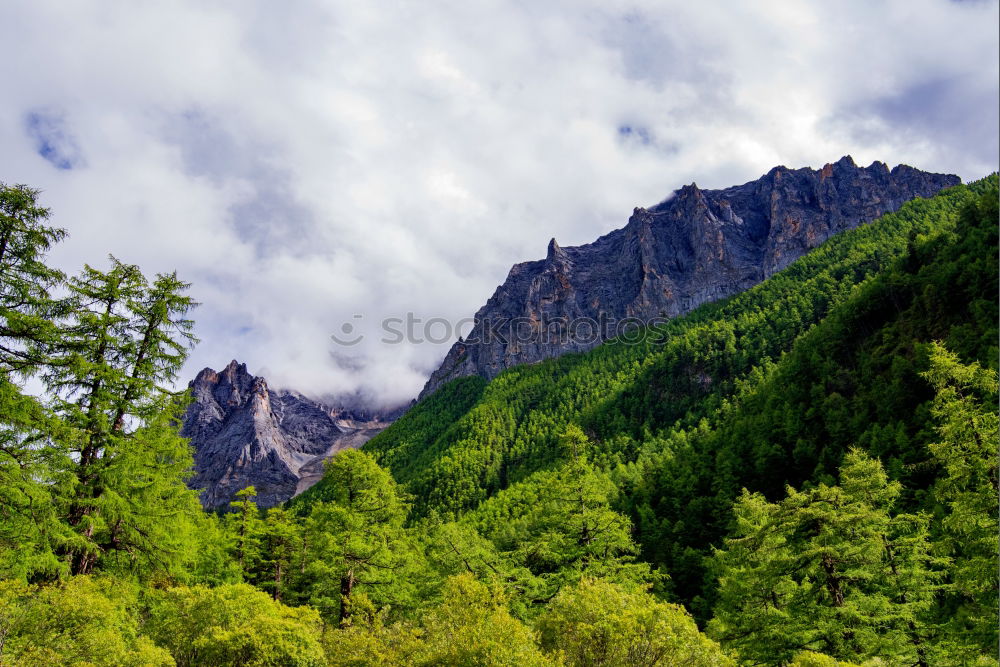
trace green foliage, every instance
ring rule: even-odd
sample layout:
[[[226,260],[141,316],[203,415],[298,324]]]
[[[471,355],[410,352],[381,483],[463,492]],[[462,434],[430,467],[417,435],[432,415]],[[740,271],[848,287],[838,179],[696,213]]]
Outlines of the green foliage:
[[[480,580],[509,580],[515,578],[509,559],[499,552],[494,542],[481,536],[474,528],[467,524],[454,522],[442,523],[433,520],[422,526],[427,531],[425,547],[428,561],[443,579],[462,573],[468,573]]]
[[[443,593],[443,602],[431,610],[421,622],[425,644],[417,663],[432,665],[544,665],[551,664],[538,649],[531,630],[507,612],[503,593],[476,581],[469,575],[460,575],[447,581]]]
[[[964,359],[976,359],[993,368],[997,363],[997,254],[996,219],[988,203],[997,199],[996,175],[966,189],[959,212],[935,204],[964,190],[954,189],[926,203],[927,212],[941,211],[934,234],[910,240],[908,254],[857,288],[825,318],[797,339],[787,354],[761,372],[696,428],[672,429],[661,435],[667,446],[649,449],[632,499],[644,557],[667,567],[680,598],[712,597],[699,563],[707,544],[716,543],[729,528],[729,506],[743,487],[777,499],[787,484],[798,486],[808,481],[832,483],[839,463],[850,447],[858,446],[883,460],[890,475],[904,483],[904,507],[929,510],[931,503],[926,492],[937,476],[926,445],[936,437],[930,408],[933,393],[920,375],[927,367],[927,344],[941,339]],[[696,610],[705,618],[707,606]]]
[[[186,355],[192,323],[184,317],[194,303],[181,293],[188,287],[173,275],[160,275],[150,285],[137,267],[112,260],[112,270],[104,272],[88,267],[68,284],[74,307],[64,327],[63,353],[45,374],[46,387],[51,393],[53,410],[68,431],[60,443],[70,451],[74,481],[63,510],[75,536],[66,549],[74,575],[90,572],[101,556],[128,553],[128,567],[156,567],[165,563],[165,554],[174,551],[172,517],[198,512],[193,493],[185,488],[183,477],[193,464],[188,445],[179,435],[177,425],[183,405],[170,387]]]
[[[269,510],[261,527],[260,538],[261,547],[258,566],[271,575],[265,578],[261,577],[258,584],[262,589],[270,591],[274,599],[280,601],[285,599],[285,590],[288,585],[289,571],[296,557],[303,558],[302,545],[303,541],[302,528],[288,511],[280,508],[274,508]]]
[[[324,479],[327,483],[321,500],[317,502],[315,496],[304,529],[308,546],[304,577],[307,582],[306,593],[310,602],[331,615],[334,607],[338,609],[336,616],[341,623],[349,623],[352,613],[352,597],[357,587],[371,597],[387,602],[385,590],[392,587],[392,597],[405,598],[406,582],[396,575],[406,567],[412,546],[402,527],[407,509],[392,477],[367,454],[356,450],[347,450],[327,462]]]
[[[165,572],[157,572],[153,578],[161,581],[165,578],[167,583],[177,583],[188,584],[199,583],[213,585],[238,582],[240,578],[240,566],[232,557],[232,547],[233,537],[218,515],[202,512],[174,518],[178,521],[173,525],[180,535],[176,538],[179,548],[169,570]]]
[[[63,569],[54,552],[68,537],[52,500],[52,489],[64,489],[68,479],[63,472],[68,464],[65,452],[45,446],[49,437],[64,430],[37,398],[22,392],[21,383],[42,369],[59,340],[59,330],[55,320],[66,311],[66,302],[51,296],[65,278],[61,272],[46,265],[45,258],[52,245],[64,238],[66,231],[46,225],[50,212],[37,203],[38,191],[23,185],[8,186],[0,182],[0,576],[23,576],[35,572],[54,577]]]
[[[678,599],[692,602],[698,615],[706,619],[714,592],[702,564],[709,545],[718,543],[729,528],[732,503],[743,487],[777,498],[788,484],[834,480],[840,460],[855,445],[883,459],[891,476],[905,482],[903,507],[929,509],[927,491],[935,477],[926,446],[934,437],[930,406],[932,394],[919,375],[927,366],[927,343],[938,338],[963,357],[995,368],[997,351],[996,176],[945,191],[933,199],[911,201],[895,213],[834,238],[757,287],[667,323],[637,345],[606,344],[586,353],[510,369],[485,386],[465,391],[467,380],[446,385],[366,445],[413,496],[414,519],[435,512],[450,518],[467,512],[495,516],[474,522],[483,535],[504,539],[502,521],[513,520],[520,510],[490,503],[499,494],[524,507],[543,502],[542,492],[569,457],[559,438],[569,425],[580,424],[591,437],[590,464],[618,487],[612,508],[630,517],[642,559],[671,573],[667,588]]]
[[[79,276],[69,279],[45,265],[45,253],[66,234],[45,224],[49,212],[36,204],[37,192],[24,186],[0,187],[0,389],[0,511],[0,575],[45,580],[102,569],[128,575],[187,577],[186,567],[198,559],[199,529],[206,526],[195,495],[183,482],[193,464],[188,443],[178,435],[178,422],[186,400],[171,387],[194,339],[187,313],[196,304],[184,293],[188,286],[173,274],[162,274],[149,281],[138,268],[112,259],[108,272],[86,266]],[[21,386],[29,379],[44,386],[43,399],[26,394]],[[65,295],[57,300],[50,295],[57,291]]]
[[[482,378],[475,376],[456,379],[423,401],[421,405],[426,407],[406,419],[397,420],[386,429],[391,439],[391,446],[381,447],[374,445],[366,447],[366,451],[374,455],[381,465],[391,469],[398,480],[408,478],[405,470],[418,471],[433,461],[439,453],[432,443],[445,436],[456,422],[478,401],[488,383]],[[299,502],[309,502],[313,496],[323,494],[323,485],[319,484],[306,491]]]
[[[74,577],[59,585],[30,586],[18,581],[0,581],[0,664],[16,667],[61,666],[65,665],[118,667],[127,666],[161,666],[175,665],[170,654],[139,634],[138,605],[138,588],[122,581],[101,577],[81,576]]]
[[[904,552],[915,549],[924,555],[898,571],[898,587],[924,582],[926,590],[906,593],[905,616],[918,617],[915,631],[895,618],[894,632],[954,650],[966,645],[937,622],[948,587],[932,600],[926,591],[948,585],[949,575],[927,554],[928,512],[939,511],[931,489],[939,475],[927,445],[936,438],[931,390],[920,376],[928,367],[929,342],[941,339],[963,359],[975,359],[992,368],[997,365],[996,176],[949,190],[933,199],[910,202],[894,214],[837,237],[756,288],[666,324],[656,345],[649,336],[638,346],[607,344],[590,352],[508,370],[485,387],[466,393],[459,382],[446,386],[366,445],[414,497],[415,516],[461,517],[458,526],[438,531],[439,544],[426,553],[452,573],[460,567],[482,579],[503,582],[519,615],[531,619],[545,600],[581,576],[580,534],[593,512],[607,512],[612,559],[628,564],[635,553],[630,533],[638,537],[640,559],[669,571],[668,592],[690,603],[706,621],[716,596],[714,579],[706,576],[703,559],[732,527],[732,502],[744,487],[763,494],[759,502],[780,498],[788,483],[809,492],[834,489],[842,458],[856,445],[885,461],[887,477],[901,482],[893,513],[884,537]],[[969,628],[985,617],[966,597],[953,603]],[[574,451],[583,434],[564,435],[574,423],[585,427],[590,444]],[[583,491],[583,512],[564,501]],[[633,584],[650,580],[648,568],[642,576],[619,579]],[[829,628],[843,621],[835,610]],[[615,578],[614,567],[600,573]]]
[[[665,603],[642,591],[629,591],[609,582],[586,578],[574,586],[563,589],[547,607],[536,623],[542,647],[552,656],[561,656],[570,665],[633,666],[680,665],[704,666],[734,665],[717,644],[701,633],[688,613],[680,606]]]
[[[475,526],[498,547],[507,561],[530,573],[534,579],[521,578],[536,603],[550,600],[565,584],[579,581],[583,577],[602,577],[616,582],[636,584],[656,580],[647,564],[634,562],[638,549],[631,537],[631,521],[611,508],[618,492],[608,475],[593,466],[586,457],[591,445],[579,427],[571,426],[561,436],[560,445],[570,456],[569,461],[556,471],[529,480],[491,498],[464,519],[467,524]]]
[[[3,418],[0,428],[0,576],[24,578],[32,576],[48,579],[57,577],[68,570],[68,565],[57,557],[57,552],[73,537],[69,527],[62,521],[55,499],[70,488],[72,477],[69,472],[72,462],[64,450],[45,446],[47,434],[62,431],[61,426],[34,397],[23,395],[18,386],[0,378],[0,414]]]
[[[901,491],[899,483],[889,481],[880,463],[855,450],[845,458],[840,487],[823,485],[800,491],[789,488],[786,499],[770,504],[759,494],[743,493],[735,506],[736,524],[733,534],[713,556],[713,569],[719,577],[720,593],[710,632],[749,661],[771,663],[788,662],[801,648],[811,649],[839,659],[860,660],[877,656],[893,663],[929,664],[927,641],[932,632],[926,621],[937,587],[939,562],[931,557],[926,516],[890,513]]]
[[[45,257],[50,248],[66,236],[65,230],[46,225],[50,211],[37,204],[39,191],[24,185],[7,186],[0,181],[0,274],[3,278],[0,282],[0,374],[5,380],[13,376],[27,376],[44,364],[51,349],[59,340],[59,332],[54,320],[66,310],[66,302],[52,297],[52,290],[63,283],[63,273],[46,265]]]
[[[255,570],[261,558],[260,543],[261,535],[263,531],[258,509],[253,499],[257,496],[256,488],[251,484],[235,494],[239,500],[233,503],[234,512],[226,515],[226,526],[229,534],[233,536],[232,542],[233,556],[240,570],[245,573]]]
[[[467,574],[450,578],[444,585],[442,602],[426,611],[416,624],[401,623],[386,629],[376,617],[366,625],[357,625],[332,632],[328,640],[327,649],[331,664],[352,666],[390,664],[477,666],[503,666],[512,665],[539,666],[560,664],[541,653],[530,628],[509,614],[505,607],[504,593],[499,589],[488,587]]]
[[[929,445],[935,461],[944,469],[934,488],[935,497],[944,505],[940,548],[954,559],[951,571],[954,592],[958,595],[957,607],[949,614],[959,638],[978,652],[993,652],[998,642],[997,616],[999,580],[997,562],[1000,546],[998,516],[998,417],[997,410],[998,384],[996,371],[982,368],[977,363],[962,365],[958,357],[936,343],[930,350],[930,369],[924,374],[936,391],[932,410],[937,426],[938,441]]]
[[[825,655],[811,651],[803,651],[796,654],[793,660],[788,663],[789,667],[859,667],[856,663],[852,663],[841,661]],[[867,661],[863,664],[866,666],[884,665],[883,661],[877,660]]]
[[[259,512],[249,486],[226,516],[205,515],[184,482],[192,456],[176,428],[186,400],[171,389],[192,340],[187,285],[171,273],[148,279],[138,268],[112,259],[108,272],[88,267],[72,280],[45,265],[45,254],[65,233],[50,226],[30,187],[0,187],[0,578],[0,660],[3,664],[356,665],[732,664],[720,647],[701,633],[685,610],[660,598],[687,601],[715,636],[749,662],[792,665],[985,664],[997,643],[997,175],[921,201],[830,241],[759,286],[650,331],[634,346],[614,340],[589,352],[510,369],[493,381],[466,377],[442,387],[359,451],[347,450],[329,462],[323,481],[284,507]],[[41,400],[25,392],[26,382],[41,380],[47,393]]]
[[[144,629],[155,643],[168,649],[179,667],[206,665],[239,667],[281,665],[304,667],[317,667],[325,663],[321,642],[322,624],[318,612],[305,607],[292,608],[275,601],[268,595],[245,584],[235,584],[209,588],[202,586],[182,587],[150,592],[149,617]]]

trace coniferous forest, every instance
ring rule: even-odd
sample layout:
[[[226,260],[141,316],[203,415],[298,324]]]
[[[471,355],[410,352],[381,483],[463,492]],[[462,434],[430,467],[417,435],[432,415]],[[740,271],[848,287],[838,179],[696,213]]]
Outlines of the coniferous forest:
[[[226,513],[206,513],[186,483],[194,460],[178,424],[190,397],[174,387],[195,338],[197,309],[182,275],[149,275],[123,258],[99,258],[70,276],[54,268],[48,254],[69,232],[53,226],[40,192],[22,184],[0,189],[0,665],[844,665],[996,665],[998,638],[998,178],[996,174],[921,200],[831,239],[764,283],[646,331],[639,343],[612,340],[591,351],[509,369],[489,383],[479,377],[457,379],[422,401],[360,450],[346,450],[328,461],[322,482],[282,506],[261,511],[249,486]]]

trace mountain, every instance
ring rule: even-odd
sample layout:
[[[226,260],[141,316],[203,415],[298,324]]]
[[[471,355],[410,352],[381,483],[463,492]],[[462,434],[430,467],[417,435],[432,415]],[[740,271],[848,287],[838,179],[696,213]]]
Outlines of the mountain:
[[[704,619],[710,614],[714,581],[705,575],[704,558],[732,528],[732,504],[743,488],[779,499],[789,486],[834,482],[845,453],[857,447],[882,460],[890,476],[906,487],[900,510],[938,511],[929,490],[941,474],[927,446],[940,438],[931,406],[935,391],[926,378],[930,343],[940,341],[962,361],[997,369],[997,175],[950,189],[930,199],[917,199],[867,225],[838,235],[755,287],[658,326],[659,335],[630,346],[612,340],[589,351],[511,368],[488,383],[478,375],[453,380],[414,407],[364,447],[411,495],[415,515],[457,516],[505,548],[516,545],[518,521],[550,493],[554,473],[570,456],[561,442],[567,429],[579,425],[593,444],[591,459],[615,482],[616,508],[630,518],[643,560],[669,573],[668,594],[689,604]],[[323,482],[296,499],[299,507],[326,497]]]
[[[508,369],[488,383],[478,375],[455,379],[421,402],[364,446],[409,489],[416,514],[465,512],[511,485],[563,460],[558,438],[568,424],[578,424],[601,443],[602,455],[614,463],[633,461],[645,447],[661,447],[688,455],[687,431],[696,432],[714,411],[732,409],[732,401],[763,381],[800,338],[844,304],[876,275],[889,269],[924,237],[951,238],[960,210],[996,185],[996,177],[948,189],[931,199],[917,199],[875,221],[836,236],[760,284],[738,295],[708,304],[656,327],[658,333],[630,346],[612,340],[589,351]],[[963,358],[980,358],[980,349],[995,349],[994,293],[980,286],[969,287],[970,295],[945,286],[928,293],[936,310],[922,318],[931,332],[926,339],[938,339],[962,351],[950,332],[984,342],[968,346],[978,351]],[[860,310],[873,323],[903,307],[903,292]],[[691,502],[712,507],[714,461],[697,474],[705,486],[693,486],[685,493],[704,496]],[[828,439],[846,448],[846,429],[801,444],[802,452],[822,451]],[[736,466],[737,473],[787,469],[770,456]],[[813,399],[824,405],[840,405],[847,388],[835,387]],[[809,417],[819,408],[806,402],[789,410],[787,420]],[[828,474],[837,463],[837,450],[823,457],[824,466],[804,473]],[[912,374],[888,383],[903,391],[917,381]],[[982,279],[996,279],[990,266],[971,266]],[[872,397],[868,410],[888,408],[886,401]],[[771,436],[753,435],[749,440],[764,445]],[[854,331],[843,335],[848,342],[860,338]],[[856,327],[868,337],[868,324],[861,322]],[[673,433],[679,443],[663,444]],[[791,480],[775,479],[776,489]],[[992,249],[987,244],[981,251],[988,258]],[[959,325],[974,322],[967,332]]]
[[[262,508],[274,506],[303,491],[321,478],[325,459],[346,448],[357,448],[388,425],[394,413],[333,407],[288,390],[275,391],[269,388],[265,379],[249,373],[245,365],[234,360],[220,372],[205,367],[189,385],[194,398],[185,415],[181,434],[190,438],[194,450],[195,472],[188,483],[191,488],[202,489],[201,502],[206,509],[226,508],[236,492],[253,484],[258,492],[257,501]]]
[[[476,324],[467,339],[455,343],[421,392],[422,399],[453,378],[475,375],[491,379],[507,368],[594,347],[605,340],[634,329],[634,323],[681,316],[704,303],[739,293],[768,278],[834,235],[895,210],[914,197],[931,197],[942,189],[961,183],[957,176],[924,172],[902,164],[891,170],[879,161],[861,169],[847,156],[818,170],[776,167],[758,180],[721,190],[703,190],[693,183],[676,191],[672,197],[650,209],[636,208],[627,225],[586,245],[562,248],[552,238],[545,259],[515,264],[504,283],[475,315]]]

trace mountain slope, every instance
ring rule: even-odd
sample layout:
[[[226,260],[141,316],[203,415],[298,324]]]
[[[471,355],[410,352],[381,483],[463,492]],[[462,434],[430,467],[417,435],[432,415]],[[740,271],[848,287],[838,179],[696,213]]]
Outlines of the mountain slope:
[[[931,413],[932,388],[921,374],[928,369],[928,343],[939,341],[965,361],[996,369],[998,360],[997,176],[969,186],[976,199],[929,237],[913,237],[903,258],[858,288],[819,323],[795,341],[789,351],[692,429],[666,431],[640,455],[631,481],[620,480],[630,495],[621,504],[634,518],[644,557],[669,569],[677,595],[689,601],[706,591],[700,556],[729,530],[729,507],[742,488],[762,492],[774,500],[782,496],[787,485],[799,486],[808,481],[832,483],[844,456],[851,447],[860,447],[882,460],[892,478],[902,481],[908,492],[902,499],[902,508],[933,511],[927,491],[941,472],[931,463],[927,445],[938,437]]]
[[[934,437],[928,405],[932,390],[918,374],[926,368],[926,342],[940,340],[966,360],[997,368],[997,177],[949,189],[933,199],[915,201],[869,225],[841,234],[762,284],[742,294],[667,323],[638,345],[612,341],[591,351],[505,371],[485,387],[477,377],[449,383],[365,446],[413,493],[417,515],[434,511],[467,516],[478,528],[499,526],[522,513],[565,456],[556,443],[568,424],[582,424],[597,447],[596,458],[619,486],[618,508],[632,516],[644,560],[666,568],[672,593],[706,616],[713,588],[701,564],[709,547],[727,533],[731,504],[742,486],[779,497],[787,484],[831,479],[847,448],[858,444],[884,460],[890,475],[907,483],[906,506],[921,507],[937,471],[928,464],[926,445]]]
[[[476,314],[476,324],[466,340],[455,343],[420,395],[424,398],[450,379],[473,374],[490,379],[506,368],[593,347],[625,330],[629,318],[649,323],[651,319],[679,316],[702,304],[741,292],[767,278],[833,235],[894,210],[915,197],[929,197],[960,182],[957,177],[923,172],[901,164],[890,171],[882,162],[859,169],[849,156],[819,170],[776,167],[758,180],[722,190],[700,190],[695,183],[680,189],[669,199],[649,209],[636,208],[627,225],[585,246],[562,248],[552,239],[545,259],[514,265],[505,282]]]
[[[201,502],[206,509],[226,508],[236,492],[249,485],[256,486],[258,503],[262,508],[277,505],[309,487],[321,477],[323,461],[342,449],[359,447],[388,424],[380,415],[332,408],[293,392],[270,390],[265,379],[251,375],[245,365],[233,361],[219,373],[206,367],[189,385],[194,398],[185,415],[182,435],[191,438],[195,461],[195,473],[188,483],[191,488],[202,489]]]
[[[644,443],[669,428],[694,426],[750,383],[757,382],[794,341],[852,295],[858,285],[891,265],[907,248],[911,236],[931,233],[952,227],[958,211],[986,185],[951,187],[933,200],[915,200],[869,225],[838,235],[764,283],[727,300],[702,306],[691,314],[654,328],[651,335],[631,345],[614,340],[584,354],[570,354],[538,364],[510,368],[487,385],[459,383],[447,389],[455,394],[438,402],[435,395],[415,405],[406,415],[365,446],[415,495],[416,513],[465,511],[512,483],[562,459],[557,446],[558,434],[570,423],[580,424],[602,440],[604,456],[613,461],[633,461]],[[456,418],[454,408],[459,401],[471,406]]]

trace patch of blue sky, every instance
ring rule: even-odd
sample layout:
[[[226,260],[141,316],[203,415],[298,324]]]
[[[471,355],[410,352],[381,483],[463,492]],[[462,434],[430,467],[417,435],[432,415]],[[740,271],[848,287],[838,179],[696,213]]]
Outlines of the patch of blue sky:
[[[634,126],[625,124],[618,127],[618,135],[623,139],[637,141],[643,145],[649,145],[653,143],[653,138],[651,132],[647,128],[640,126]]]
[[[69,170],[82,166],[84,162],[82,152],[76,140],[67,127],[64,115],[60,113],[42,110],[32,110],[25,115],[25,130],[29,138],[34,141],[36,153],[58,169]]]

